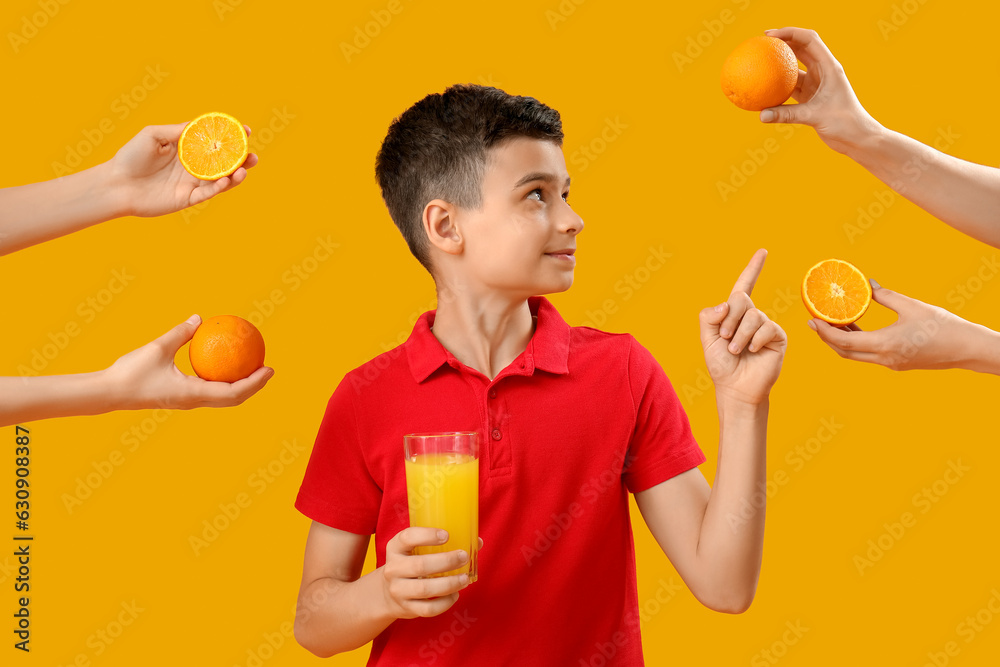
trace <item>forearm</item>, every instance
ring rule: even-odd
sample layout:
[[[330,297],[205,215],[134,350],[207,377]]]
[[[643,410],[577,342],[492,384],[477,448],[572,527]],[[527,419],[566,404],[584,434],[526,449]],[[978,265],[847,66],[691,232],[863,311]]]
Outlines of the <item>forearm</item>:
[[[984,326],[970,322],[966,322],[962,338],[958,343],[961,357],[957,367],[984,373],[1000,375],[1000,332],[994,331]]]
[[[122,215],[120,195],[112,182],[110,164],[104,163],[89,169],[48,181],[0,189],[0,255],[7,254],[87,227]]]
[[[711,582],[710,589],[715,591],[715,597],[724,601],[722,606],[740,611],[749,606],[755,592],[761,564],[764,532],[766,495],[762,491],[766,475],[766,433],[768,410],[767,401],[757,406],[748,406],[719,398],[717,402],[720,424],[719,450],[716,476],[702,523],[697,549],[697,559],[705,580]]]
[[[110,387],[106,387],[104,371],[79,374],[31,377],[0,377],[0,427],[42,419],[67,416],[100,414],[120,408]]]
[[[907,136],[880,126],[849,145],[845,153],[894,190],[947,224],[966,234],[995,247],[1000,247],[1000,169],[973,163],[946,154]]]
[[[295,623],[295,636],[300,645],[320,657],[327,657],[360,647],[371,641],[395,620],[384,602],[382,572],[380,568],[352,582],[346,582],[330,578],[317,579],[305,589],[299,599]]]

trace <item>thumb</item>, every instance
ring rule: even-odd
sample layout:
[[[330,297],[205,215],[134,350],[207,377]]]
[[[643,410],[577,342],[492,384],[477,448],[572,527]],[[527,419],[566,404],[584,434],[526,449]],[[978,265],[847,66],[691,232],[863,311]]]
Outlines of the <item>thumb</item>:
[[[882,287],[875,281],[871,279],[873,300],[881,305],[886,307],[892,310],[898,314],[909,305],[914,302],[914,299]]]
[[[787,104],[764,109],[760,113],[760,121],[766,123],[791,123],[811,125],[809,121],[809,112],[808,103],[802,104]]]
[[[190,341],[201,322],[201,317],[196,314],[191,316],[188,320],[174,327],[155,341],[172,354],[174,354],[186,343]]]

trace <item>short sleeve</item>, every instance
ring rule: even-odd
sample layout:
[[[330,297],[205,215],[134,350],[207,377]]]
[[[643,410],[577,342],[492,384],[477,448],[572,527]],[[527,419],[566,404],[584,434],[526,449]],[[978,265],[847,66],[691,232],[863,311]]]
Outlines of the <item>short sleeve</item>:
[[[349,379],[346,375],[328,402],[294,506],[306,516],[320,523],[352,533],[365,535],[374,534],[382,498],[382,491],[372,477],[359,441],[355,411]]]
[[[673,387],[662,368],[650,352],[629,335],[628,373],[630,389],[635,409],[635,426],[623,469],[623,478],[630,492],[638,493],[703,463],[706,458],[693,436],[687,416]]]

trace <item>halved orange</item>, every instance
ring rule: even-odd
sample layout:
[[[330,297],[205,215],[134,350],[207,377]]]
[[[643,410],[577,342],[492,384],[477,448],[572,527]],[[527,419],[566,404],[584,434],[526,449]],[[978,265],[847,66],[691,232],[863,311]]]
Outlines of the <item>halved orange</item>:
[[[181,164],[190,174],[201,180],[215,180],[231,174],[242,165],[248,154],[248,137],[241,122],[229,114],[217,112],[210,112],[197,117],[184,127],[178,143],[178,156]]]
[[[869,282],[863,273],[851,263],[837,259],[829,259],[817,263],[808,270],[802,282],[801,293],[804,304],[811,315],[835,326],[844,326],[857,320],[865,313],[871,302],[872,290]]]

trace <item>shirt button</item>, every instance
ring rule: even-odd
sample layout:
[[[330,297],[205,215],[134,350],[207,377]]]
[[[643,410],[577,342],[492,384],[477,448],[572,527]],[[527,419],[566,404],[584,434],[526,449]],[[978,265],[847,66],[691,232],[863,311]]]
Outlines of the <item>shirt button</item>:
[[[499,429],[493,429],[492,434],[493,439],[495,440],[499,440],[503,437]]]
[[[489,392],[489,397],[492,398],[496,398],[497,394],[495,389],[491,389]]]

